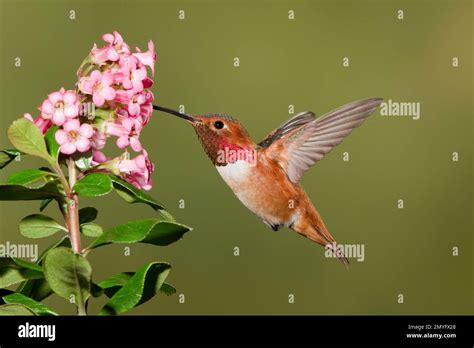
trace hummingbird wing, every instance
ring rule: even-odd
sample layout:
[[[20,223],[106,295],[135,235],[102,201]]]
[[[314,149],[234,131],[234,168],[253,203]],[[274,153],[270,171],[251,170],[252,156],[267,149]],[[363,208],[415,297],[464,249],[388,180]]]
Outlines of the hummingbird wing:
[[[315,114],[312,112],[306,111],[308,112],[303,112],[296,115],[291,118],[281,125],[271,133],[264,139],[258,145],[264,148],[268,147],[274,142],[281,138],[285,135],[298,129],[310,122],[315,120]]]
[[[380,98],[370,98],[349,103],[324,115],[319,118],[315,119],[314,114],[309,112],[296,115],[268,136],[258,144],[264,151],[265,155],[277,161],[293,183],[298,183],[305,171],[315,163],[320,160],[367,118],[384,100]]]

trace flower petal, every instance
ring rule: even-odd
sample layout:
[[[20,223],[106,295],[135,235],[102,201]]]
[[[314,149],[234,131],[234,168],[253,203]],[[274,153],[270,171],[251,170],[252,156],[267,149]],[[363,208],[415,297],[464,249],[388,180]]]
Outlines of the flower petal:
[[[44,100],[40,108],[40,111],[44,114],[48,115],[52,115],[54,112],[55,108],[53,103],[48,99],[47,99],[45,100]]]
[[[66,117],[63,112],[62,109],[57,109],[52,118],[53,125],[54,124],[60,126],[61,126],[65,123],[66,119]]]
[[[113,32],[114,36],[114,43],[117,44],[121,44],[123,43],[123,39],[121,35],[121,34],[116,31]]]
[[[91,77],[81,77],[78,83],[78,87],[81,92],[88,94],[92,94],[93,92],[93,88],[94,84],[90,78]]]
[[[105,87],[105,86],[109,86],[113,83],[114,79],[114,78],[113,74],[108,73],[104,73],[101,78],[101,85]]]
[[[69,118],[73,118],[79,115],[79,106],[76,104],[66,104],[64,107],[64,115]]]
[[[99,93],[95,92],[93,95],[93,101],[96,106],[101,107],[105,102],[105,100],[103,96]]]
[[[89,150],[91,146],[91,143],[89,139],[81,136],[80,135],[76,141],[76,147],[79,152],[85,152]]]
[[[107,87],[103,89],[101,94],[105,98],[103,99],[109,100],[113,100],[115,97],[116,93],[114,88],[110,87]]]
[[[53,105],[55,104],[59,101],[61,101],[63,100],[63,96],[61,92],[54,92],[48,95],[49,102],[50,101]]]
[[[103,163],[107,161],[107,157],[106,156],[103,152],[99,151],[94,151],[93,154],[93,161],[94,161],[98,163]]]
[[[107,56],[108,60],[113,61],[118,61],[120,57],[119,53],[112,47],[110,47],[107,52]]]
[[[131,148],[136,152],[138,152],[142,151],[142,146],[140,140],[136,137],[131,137],[129,141],[130,143]]]
[[[102,76],[100,71],[99,70],[95,70],[91,73],[90,78],[94,83],[101,79],[101,75]]]
[[[60,152],[64,154],[69,155],[74,154],[72,153],[76,152],[76,147],[75,143],[71,142],[66,142],[60,146]]]
[[[120,149],[125,149],[129,144],[129,140],[128,136],[122,136],[118,138],[116,144]]]
[[[80,126],[79,133],[81,136],[86,138],[89,139],[93,136],[94,132],[94,131],[91,125],[87,124],[83,124]]]
[[[29,113],[25,113],[24,116],[24,118],[28,119],[29,121],[34,122],[34,120],[31,114]]]
[[[109,33],[107,33],[102,36],[102,39],[110,44],[113,44],[114,42],[114,35]]]
[[[79,120],[75,119],[72,119],[65,123],[63,127],[66,132],[78,132],[80,128],[80,124]]]
[[[69,104],[73,104],[77,102],[78,98],[76,93],[72,90],[69,90],[65,92],[64,97],[64,102]]]
[[[128,106],[128,110],[130,115],[134,116],[139,114],[140,112],[140,108],[139,104],[132,102],[130,102]]]
[[[61,145],[68,142],[69,141],[69,137],[67,132],[61,129],[57,131],[56,131],[55,135],[55,139],[58,144]]]

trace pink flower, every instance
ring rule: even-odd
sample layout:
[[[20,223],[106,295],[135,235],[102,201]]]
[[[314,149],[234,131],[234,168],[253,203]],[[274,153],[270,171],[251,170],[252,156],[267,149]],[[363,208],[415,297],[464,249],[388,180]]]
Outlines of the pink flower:
[[[140,114],[139,114],[143,121],[143,126],[147,124],[152,114],[153,110],[153,106],[154,96],[152,92],[148,90],[144,92],[145,97],[145,101],[146,102],[141,105]]]
[[[138,94],[132,93],[129,90],[128,93],[121,93],[126,91],[117,91],[117,95],[115,99],[118,103],[124,104],[125,107],[117,110],[117,114],[122,117],[127,118],[131,118],[140,120],[141,126],[145,126],[148,122],[152,114],[153,110],[153,103],[154,97],[152,92],[148,90],[144,90],[144,91]]]
[[[139,92],[143,91],[144,87],[143,81],[147,79],[147,74],[146,70],[144,67],[136,69],[131,69],[127,71],[124,72],[124,77],[122,81],[122,84],[125,89],[131,89],[135,92]]]
[[[103,152],[99,151],[93,151],[93,163],[94,161],[96,165],[99,164],[106,162],[108,159],[106,155]]]
[[[138,156],[133,159],[124,159],[118,162],[117,166],[120,173],[123,178],[138,188],[146,190],[150,190],[152,187],[152,182],[151,175],[154,170],[154,165],[150,160],[146,151],[147,150],[143,150],[143,154]]]
[[[153,41],[150,40],[148,43],[148,51],[142,53],[138,47],[136,48],[138,52],[137,53],[133,53],[133,57],[134,56],[139,59],[139,60],[142,64],[150,67],[152,71],[153,76],[154,74],[154,69],[156,58],[156,54],[154,50],[154,45]]]
[[[58,130],[55,135],[55,139],[60,146],[60,152],[66,155],[70,155],[76,152],[85,152],[89,150],[91,146],[90,138],[92,138],[94,132],[92,127],[88,124],[80,124],[79,120],[75,119],[69,121],[63,125],[63,129]]]
[[[117,90],[116,93],[114,101],[118,103],[126,105],[130,102],[131,98],[134,94],[133,90]]]
[[[82,77],[79,82],[79,89],[84,93],[89,94],[93,96],[93,102],[99,107],[103,105],[107,99],[109,101],[115,98],[116,93],[113,87],[111,87],[114,79],[112,74],[106,72],[102,73],[98,70],[94,70],[89,77]]]
[[[68,119],[72,119],[78,116],[79,112],[79,100],[77,95],[75,91],[71,90],[66,90],[62,87],[60,91],[54,92],[48,95],[48,99],[44,100],[40,108],[41,113],[41,117],[47,120],[52,120],[52,123],[56,125],[63,125]]]
[[[118,137],[116,144],[119,148],[124,149],[130,145],[134,151],[138,152],[142,150],[142,146],[139,137],[142,127],[140,120],[129,118],[121,117],[115,121],[107,121],[105,128],[105,133],[109,136],[114,136]]]
[[[133,95],[128,104],[128,112],[132,117],[135,116],[139,115],[141,110],[141,105],[145,104],[147,101],[147,95],[144,93],[139,93],[134,95]]]
[[[105,42],[105,47],[98,47],[94,44],[89,56],[82,63],[78,74],[77,91],[61,89],[50,94],[40,107],[40,116],[35,119],[28,113],[24,117],[33,122],[44,135],[53,124],[61,127],[54,133],[62,154],[69,155],[90,151],[92,155],[91,164],[96,171],[111,172],[120,176],[138,188],[148,190],[152,187],[151,175],[155,168],[139,139],[142,128],[148,123],[153,111],[153,94],[149,89],[155,82],[148,76],[149,70],[154,74],[155,70],[156,55],[153,42],[148,41],[148,50],[144,53],[137,47],[137,52],[132,53],[120,34],[114,30],[113,34],[104,34],[102,37]],[[109,157],[103,151],[110,136],[116,137],[116,145],[121,149],[126,149],[120,157]],[[81,111],[82,102],[91,104],[95,109]],[[130,158],[128,147],[139,153],[135,158]]]
[[[130,55],[130,49],[128,45],[124,42],[122,36],[117,32],[115,30],[113,34],[104,34],[102,37],[109,45],[99,48],[95,45],[91,51],[91,55],[93,63],[100,65],[108,61],[114,62],[119,60],[122,54]]]
[[[91,147],[95,150],[100,150],[104,148],[106,144],[106,135],[102,132],[96,129],[91,139]]]
[[[28,113],[26,113],[25,112],[24,117],[32,122],[39,128],[43,135],[44,134],[45,134],[52,125],[51,120],[47,120],[39,116],[35,119],[33,119],[32,115]]]

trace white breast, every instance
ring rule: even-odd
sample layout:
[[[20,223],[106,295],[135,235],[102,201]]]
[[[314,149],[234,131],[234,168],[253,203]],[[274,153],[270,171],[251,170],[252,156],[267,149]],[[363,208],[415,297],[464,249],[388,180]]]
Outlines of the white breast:
[[[216,166],[217,170],[223,179],[232,190],[239,200],[249,209],[258,215],[258,201],[254,198],[258,197],[258,190],[255,186],[255,181],[251,179],[253,167],[247,161],[237,161],[234,163],[230,163],[225,166]]]
[[[236,185],[238,185],[246,181],[251,173],[252,168],[251,164],[246,161],[241,160],[233,163],[230,163],[224,166],[216,166],[217,170],[226,183],[232,188]]]

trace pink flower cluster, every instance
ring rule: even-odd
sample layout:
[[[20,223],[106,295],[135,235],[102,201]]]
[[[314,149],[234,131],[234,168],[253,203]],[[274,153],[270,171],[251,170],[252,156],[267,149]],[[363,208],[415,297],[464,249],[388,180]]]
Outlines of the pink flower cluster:
[[[54,136],[63,155],[68,156],[79,153],[85,156],[91,156],[95,169],[112,171],[139,188],[149,190],[152,186],[151,174],[154,167],[140,141],[140,133],[149,120],[153,111],[153,95],[149,88],[153,85],[153,81],[148,75],[147,66],[153,75],[156,58],[153,42],[148,42],[148,51],[142,52],[138,47],[134,53],[118,32],[101,36],[106,44],[100,48],[94,45],[89,55],[78,70],[78,80],[75,90],[66,90],[62,87],[59,91],[51,93],[39,108],[40,114],[35,120],[29,113],[24,116],[34,122],[44,134],[53,126],[59,126]],[[125,151],[124,155],[111,159],[102,152],[109,137],[114,137],[116,146]],[[83,114],[81,106],[93,103],[95,112]],[[128,151],[129,146],[135,152],[141,153],[131,160]],[[99,114],[96,109],[104,111]]]

